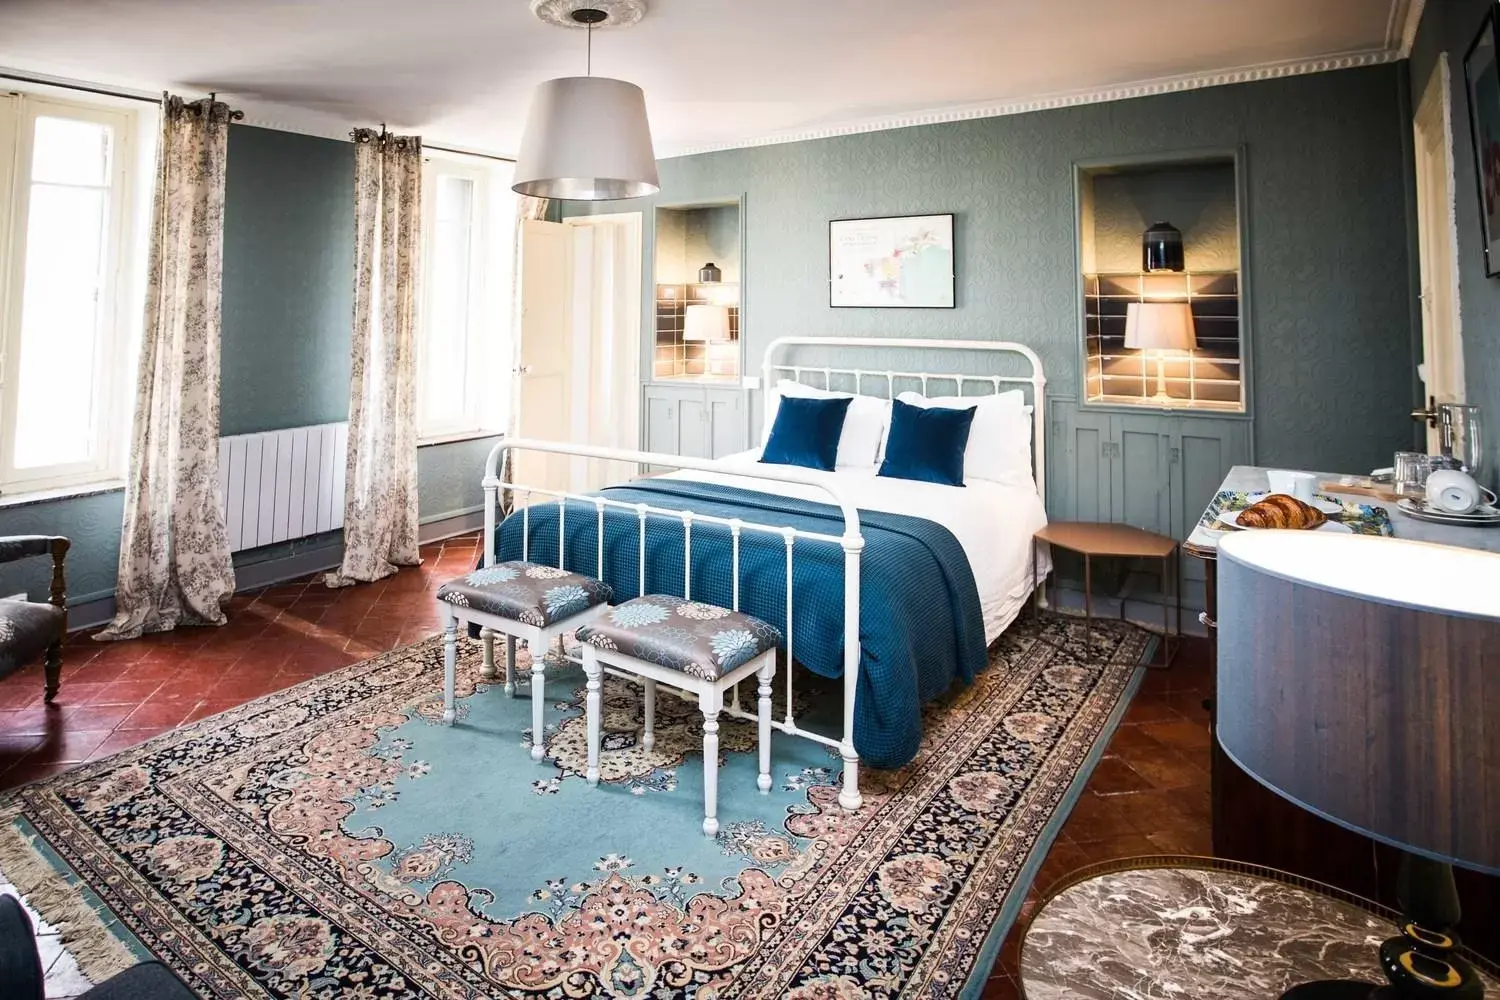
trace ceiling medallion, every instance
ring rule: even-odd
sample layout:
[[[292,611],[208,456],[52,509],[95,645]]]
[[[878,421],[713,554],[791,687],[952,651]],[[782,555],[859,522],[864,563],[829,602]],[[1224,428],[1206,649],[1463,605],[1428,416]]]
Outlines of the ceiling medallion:
[[[590,24],[573,17],[575,11],[586,9],[598,10],[606,14],[605,19],[593,24],[596,29],[627,28],[635,25],[645,16],[647,6],[646,0],[531,0],[531,12],[545,23],[557,26],[585,30]]]

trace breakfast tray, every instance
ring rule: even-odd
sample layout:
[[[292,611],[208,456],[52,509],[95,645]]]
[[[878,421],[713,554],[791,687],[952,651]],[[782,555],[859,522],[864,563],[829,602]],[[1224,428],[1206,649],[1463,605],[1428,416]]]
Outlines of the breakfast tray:
[[[1329,519],[1338,521],[1350,527],[1355,534],[1378,536],[1392,536],[1393,529],[1389,512],[1384,507],[1350,502],[1324,493],[1315,493],[1317,499],[1339,503],[1342,509],[1341,513],[1328,515]],[[1218,521],[1219,513],[1243,510],[1252,504],[1250,497],[1263,498],[1265,493],[1224,490],[1217,493],[1200,520],[1199,526],[1207,530],[1219,532],[1224,530]]]

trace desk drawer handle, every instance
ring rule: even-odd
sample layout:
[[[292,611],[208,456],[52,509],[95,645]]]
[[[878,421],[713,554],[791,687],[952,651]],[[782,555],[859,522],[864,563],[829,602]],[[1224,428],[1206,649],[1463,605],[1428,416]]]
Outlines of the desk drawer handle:
[[[1199,613],[1198,620],[1201,624],[1210,629],[1217,630],[1217,622],[1205,611]]]

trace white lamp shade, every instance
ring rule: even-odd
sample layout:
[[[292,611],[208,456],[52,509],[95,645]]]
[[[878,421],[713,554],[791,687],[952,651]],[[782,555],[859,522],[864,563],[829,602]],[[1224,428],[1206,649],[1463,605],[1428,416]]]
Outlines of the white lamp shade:
[[[730,322],[729,307],[721,305],[694,304],[686,307],[683,340],[688,341],[725,341],[730,339]]]
[[[513,178],[513,191],[535,197],[591,201],[637,198],[659,191],[659,180],[642,89],[631,83],[603,77],[568,77],[545,81],[534,93]]]
[[[1129,349],[1172,350],[1190,350],[1196,348],[1196,341],[1193,317],[1188,303],[1180,301],[1167,302],[1130,302],[1127,307],[1125,347]]]

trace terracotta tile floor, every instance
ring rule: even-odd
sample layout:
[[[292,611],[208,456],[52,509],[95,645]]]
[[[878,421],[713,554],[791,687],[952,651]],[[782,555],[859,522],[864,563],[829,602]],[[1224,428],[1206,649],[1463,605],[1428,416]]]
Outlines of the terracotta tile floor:
[[[40,664],[0,680],[0,789],[35,780],[135,744],[182,723],[210,715],[325,672],[436,633],[438,626],[432,595],[437,586],[474,565],[479,539],[468,536],[423,547],[424,564],[375,584],[330,591],[314,577],[234,597],[229,609],[230,623],[221,628],[189,629],[125,643],[96,643],[81,635],[67,645],[61,691],[54,706],[43,706]],[[1100,861],[1137,854],[1210,852],[1208,717],[1202,705],[1211,678],[1207,643],[1187,639],[1172,668],[1149,672],[1086,790],[1044,862],[984,994],[986,998],[1016,998],[1020,936],[1040,893],[1073,869]]]

